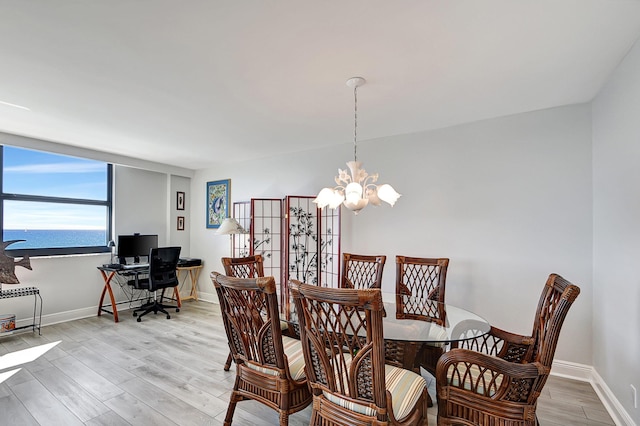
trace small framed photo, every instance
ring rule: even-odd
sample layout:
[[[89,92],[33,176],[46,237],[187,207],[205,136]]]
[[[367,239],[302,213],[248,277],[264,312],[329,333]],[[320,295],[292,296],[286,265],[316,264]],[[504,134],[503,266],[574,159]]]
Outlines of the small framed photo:
[[[229,203],[230,179],[208,182],[207,181],[206,194],[207,221],[206,226],[208,228],[219,228],[224,219],[229,217]]]
[[[183,216],[178,216],[177,219],[177,230],[179,231],[183,231],[185,228],[185,217]]]
[[[176,202],[177,210],[185,210],[185,192],[177,192],[177,197]]]

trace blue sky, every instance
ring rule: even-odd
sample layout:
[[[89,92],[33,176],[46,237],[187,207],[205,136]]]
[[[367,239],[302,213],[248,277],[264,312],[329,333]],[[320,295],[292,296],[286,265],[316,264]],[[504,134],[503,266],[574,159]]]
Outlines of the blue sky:
[[[107,167],[105,163],[43,152],[4,146],[4,169],[3,192],[100,200],[106,200],[107,195],[106,180]],[[41,203],[10,201],[4,201],[4,229],[105,229],[106,208],[101,206],[88,206],[51,203]]]

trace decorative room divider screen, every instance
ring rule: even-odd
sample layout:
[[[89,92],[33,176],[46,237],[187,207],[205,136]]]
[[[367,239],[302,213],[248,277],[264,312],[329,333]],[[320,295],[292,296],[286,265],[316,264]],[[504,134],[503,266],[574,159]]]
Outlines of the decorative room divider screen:
[[[290,278],[325,287],[338,287],[339,283],[341,253],[340,252],[340,209],[323,211],[312,202],[315,196],[287,196],[283,199],[268,199],[254,198],[249,201],[233,203],[234,218],[250,233],[246,234],[237,234],[233,236],[233,253],[236,258],[260,253],[263,257],[265,275],[273,275],[279,282],[279,291],[281,306],[289,303],[289,294],[287,284]]]

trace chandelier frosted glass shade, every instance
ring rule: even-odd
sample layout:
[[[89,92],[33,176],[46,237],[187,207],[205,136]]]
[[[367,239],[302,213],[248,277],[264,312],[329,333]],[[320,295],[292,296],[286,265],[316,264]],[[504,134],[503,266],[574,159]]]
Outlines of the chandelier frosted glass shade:
[[[348,209],[352,211],[356,214],[370,203],[377,206],[383,201],[393,206],[401,195],[395,191],[391,185],[385,184],[379,186],[375,184],[378,178],[378,174],[368,175],[362,167],[362,163],[355,161],[347,161],[348,170],[339,169],[338,174],[335,178],[337,186],[333,188],[323,188],[313,201],[320,208],[327,206],[334,209],[339,207],[341,203]]]

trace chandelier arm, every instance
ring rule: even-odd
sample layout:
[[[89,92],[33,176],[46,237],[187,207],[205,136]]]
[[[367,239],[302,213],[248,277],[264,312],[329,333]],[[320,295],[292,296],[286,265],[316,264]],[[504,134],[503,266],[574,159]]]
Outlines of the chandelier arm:
[[[377,189],[378,187],[379,186],[373,183],[367,183],[362,187],[365,189],[374,188],[372,189]]]
[[[377,174],[374,174],[370,175],[366,175],[365,179],[362,181],[362,185],[363,187],[367,187],[372,185],[377,187],[378,186],[374,184],[377,182],[378,176]]]

